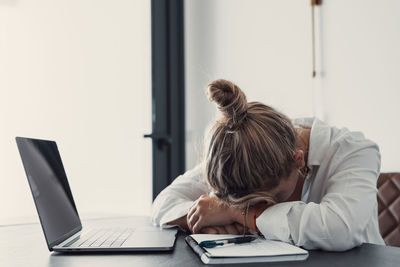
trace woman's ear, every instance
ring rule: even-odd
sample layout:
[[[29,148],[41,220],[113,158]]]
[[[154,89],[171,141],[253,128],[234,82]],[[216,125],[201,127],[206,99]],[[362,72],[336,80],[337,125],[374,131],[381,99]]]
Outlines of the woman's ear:
[[[297,168],[303,168],[305,164],[304,154],[303,150],[298,149],[294,154],[294,158],[296,165]]]

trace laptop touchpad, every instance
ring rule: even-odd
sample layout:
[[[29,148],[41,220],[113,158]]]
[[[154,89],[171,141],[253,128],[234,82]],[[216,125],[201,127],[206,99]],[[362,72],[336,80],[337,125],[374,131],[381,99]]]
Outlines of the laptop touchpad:
[[[161,229],[150,227],[146,228],[137,228],[131,236],[123,243],[122,247],[153,248],[161,247],[159,248],[173,247],[177,230],[175,229]]]

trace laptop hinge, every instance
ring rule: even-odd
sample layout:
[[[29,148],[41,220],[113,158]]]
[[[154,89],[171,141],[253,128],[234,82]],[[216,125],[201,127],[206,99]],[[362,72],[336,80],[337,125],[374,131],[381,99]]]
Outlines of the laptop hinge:
[[[51,251],[54,246],[58,246],[68,239],[76,234],[82,230],[82,226],[80,224],[80,226],[76,228],[64,235],[60,238],[54,242],[50,244],[49,243],[49,248]]]

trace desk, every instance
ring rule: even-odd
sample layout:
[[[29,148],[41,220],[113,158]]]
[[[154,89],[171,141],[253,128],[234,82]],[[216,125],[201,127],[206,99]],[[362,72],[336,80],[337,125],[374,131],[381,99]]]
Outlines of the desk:
[[[204,266],[200,260],[185,243],[184,238],[186,234],[179,232],[173,252],[135,252],[112,254],[97,253],[95,254],[74,254],[50,253],[47,248],[40,224],[29,224],[27,225],[6,226],[0,227],[0,266],[5,267],[21,266],[60,267],[72,266],[77,267],[83,266],[88,267],[116,266],[120,267],[129,266],[155,266],[159,267],[164,266],[184,267],[189,266]],[[363,245],[349,251],[340,253],[334,252],[310,251],[310,256],[306,261],[298,262],[290,262],[251,264],[245,266],[310,266],[321,267],[336,266],[343,267],[347,266],[360,267],[377,266],[381,267],[390,266],[400,266],[400,248],[383,246],[368,244]],[[98,220],[90,220],[84,223],[84,226],[115,225],[143,226],[149,223],[149,219],[145,217],[122,217],[120,218]]]

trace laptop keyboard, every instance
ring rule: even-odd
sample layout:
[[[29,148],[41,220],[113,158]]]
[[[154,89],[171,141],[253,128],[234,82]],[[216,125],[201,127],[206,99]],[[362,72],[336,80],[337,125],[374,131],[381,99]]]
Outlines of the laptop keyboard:
[[[76,238],[67,243],[62,247],[121,247],[123,243],[127,240],[134,231],[134,228],[123,228],[117,229],[114,228],[110,229],[93,229],[87,232],[82,233]]]

